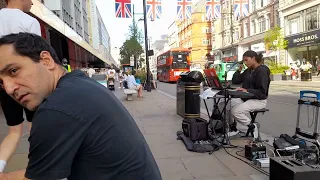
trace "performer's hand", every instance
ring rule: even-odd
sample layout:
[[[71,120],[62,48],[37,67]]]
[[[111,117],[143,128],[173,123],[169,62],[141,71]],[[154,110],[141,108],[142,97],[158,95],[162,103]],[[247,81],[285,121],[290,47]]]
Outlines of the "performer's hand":
[[[247,89],[241,88],[237,88],[237,91],[248,92]]]
[[[9,180],[7,174],[1,173],[0,174],[0,180]]]
[[[243,68],[243,64],[239,64],[239,66],[238,70],[241,72]]]

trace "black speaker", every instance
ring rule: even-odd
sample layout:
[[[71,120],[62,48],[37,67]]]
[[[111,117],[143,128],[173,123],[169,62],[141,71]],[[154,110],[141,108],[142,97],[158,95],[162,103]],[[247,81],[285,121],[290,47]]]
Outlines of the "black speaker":
[[[320,165],[307,165],[303,164],[299,161],[287,156],[288,157],[274,157],[270,158],[270,180],[319,180],[320,178]]]
[[[184,133],[186,137],[189,137],[192,141],[207,140],[208,138],[208,126],[207,121],[201,118],[195,118],[189,119],[189,118],[187,119],[183,119],[182,126],[183,133]]]

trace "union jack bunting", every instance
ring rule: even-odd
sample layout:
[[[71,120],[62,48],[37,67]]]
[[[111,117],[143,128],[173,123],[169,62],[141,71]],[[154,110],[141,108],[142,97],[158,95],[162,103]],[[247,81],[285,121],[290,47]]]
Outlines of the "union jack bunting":
[[[115,0],[115,14],[117,18],[130,18],[132,17],[131,8],[131,0]]]
[[[248,0],[234,0],[234,13],[235,17],[239,18],[238,17],[248,16],[249,14],[249,5]]]
[[[213,18],[221,18],[221,5],[220,1],[222,0],[206,0],[206,16],[208,20],[212,19]]]
[[[161,0],[147,0],[147,17],[154,20],[155,18],[160,19],[161,15],[162,15],[162,11]]]
[[[177,15],[179,19],[189,19],[191,18],[192,8],[192,0],[177,0]]]

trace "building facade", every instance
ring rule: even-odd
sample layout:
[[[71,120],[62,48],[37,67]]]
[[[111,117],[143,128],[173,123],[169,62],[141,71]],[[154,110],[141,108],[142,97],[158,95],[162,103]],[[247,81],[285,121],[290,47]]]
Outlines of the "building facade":
[[[168,41],[169,43],[169,41],[165,39],[161,39],[163,40],[156,40],[150,44],[151,49],[154,51],[154,56],[149,57],[150,59],[149,58],[149,63],[150,69],[157,69],[157,57],[163,53],[169,50],[170,48]]]
[[[95,1],[96,0],[88,0],[87,2],[88,10],[88,14],[89,32],[89,37],[90,45],[96,49],[99,49],[99,39],[98,24],[97,7]]]
[[[173,21],[175,22],[172,22],[170,26],[168,28],[168,44],[170,47],[171,48],[175,48],[179,47],[179,41],[178,32],[177,21]]]
[[[266,50],[264,41],[265,33],[271,28],[277,25],[279,25],[280,21],[279,14],[277,10],[279,6],[278,0],[249,0],[249,12],[247,16],[243,16],[237,17],[234,13],[234,0],[226,0],[222,2],[221,18],[211,20],[213,21],[212,26],[213,32],[212,39],[213,49],[212,53],[215,61],[241,61],[243,53],[248,50],[253,50],[264,55],[264,57],[269,58],[277,58],[278,54],[274,52]]]
[[[211,21],[207,20],[206,17],[205,0],[201,0],[194,5],[193,4],[191,19],[182,20],[177,23],[178,31],[179,42],[179,46],[190,49],[191,53],[191,61],[193,66],[199,67],[203,68],[206,62],[206,56],[212,51],[211,40]]]
[[[281,63],[284,63],[284,58],[280,58],[281,51],[271,51],[265,48],[264,38],[267,31],[276,26],[280,26],[279,12],[277,11],[279,7],[279,0],[251,0],[251,6],[249,6],[249,15],[240,19],[241,28],[240,41],[238,44],[238,53],[240,56],[237,60],[242,60],[241,56],[244,52],[248,50],[253,50],[258,53],[262,53],[265,59],[271,59],[276,60]]]
[[[43,0],[42,2],[55,14],[61,19],[71,28],[79,35],[83,38],[89,43],[90,43],[89,34],[88,13],[88,9],[87,2],[89,0],[67,0],[69,1],[63,0]]]
[[[288,41],[287,51],[285,51],[285,55],[286,63],[294,62],[298,60],[300,63],[308,61],[315,66],[316,64],[316,57],[320,57],[320,0],[280,0],[280,4],[279,10],[280,14],[281,24],[284,30],[285,37]]]
[[[105,26],[102,18],[98,9],[96,9],[97,14],[98,30],[98,43],[99,45],[97,49],[98,49],[100,53],[104,55],[106,58],[107,59],[114,59],[112,58],[111,57],[111,42],[109,34],[106,27]],[[115,64],[117,62],[111,62]]]

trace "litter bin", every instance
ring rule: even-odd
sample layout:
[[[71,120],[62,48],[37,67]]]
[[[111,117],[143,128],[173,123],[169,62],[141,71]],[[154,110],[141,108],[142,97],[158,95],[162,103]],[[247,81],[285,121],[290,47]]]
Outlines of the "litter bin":
[[[312,72],[310,71],[301,71],[301,81],[312,81]]]
[[[177,114],[184,118],[199,118],[200,116],[200,84],[203,80],[203,76],[201,72],[197,71],[187,71],[189,72],[185,72],[181,73],[177,83],[177,99],[176,104]]]

